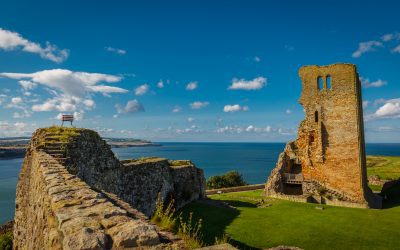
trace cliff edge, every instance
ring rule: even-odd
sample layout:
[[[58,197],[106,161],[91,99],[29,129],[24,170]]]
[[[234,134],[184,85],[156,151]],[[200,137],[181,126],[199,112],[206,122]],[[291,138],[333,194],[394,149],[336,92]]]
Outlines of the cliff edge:
[[[115,157],[109,146],[96,132],[86,129],[52,127],[38,130],[34,133],[26,154],[17,185],[16,206],[14,233],[14,249],[130,249],[181,249],[179,239],[159,230],[156,226],[148,222],[146,215],[150,216],[154,211],[157,198],[159,194],[162,200],[174,199],[176,208],[180,208],[191,201],[205,197],[204,175],[202,170],[197,168],[189,161],[170,161],[160,158],[148,158],[120,161]]]

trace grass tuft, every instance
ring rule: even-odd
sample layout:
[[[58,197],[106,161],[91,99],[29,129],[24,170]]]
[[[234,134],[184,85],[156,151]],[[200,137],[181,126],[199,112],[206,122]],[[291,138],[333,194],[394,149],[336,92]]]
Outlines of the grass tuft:
[[[175,211],[173,207],[174,201],[175,200],[171,200],[166,208],[164,210],[164,206],[159,193],[156,203],[156,209],[154,214],[151,219],[151,223],[152,222],[160,227],[160,229],[172,232],[176,231],[176,225],[177,220],[174,216]]]
[[[189,215],[189,216],[188,220],[184,220],[182,214],[180,214],[179,219],[179,226],[178,235],[181,236],[185,243],[186,248],[191,249],[195,249],[200,248],[203,246],[201,229],[202,225],[202,219],[199,219],[197,223],[192,223],[193,218],[193,214],[192,211]]]

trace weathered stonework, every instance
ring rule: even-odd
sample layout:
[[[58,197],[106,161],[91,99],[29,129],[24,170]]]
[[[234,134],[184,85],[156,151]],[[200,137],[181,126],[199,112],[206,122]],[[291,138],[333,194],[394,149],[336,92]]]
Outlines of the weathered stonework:
[[[307,117],[301,123],[298,129],[298,136],[296,140],[287,144],[268,180],[265,189],[266,195],[278,197],[297,196],[304,196],[306,200],[345,206],[370,207],[381,207],[381,199],[373,194],[367,185],[365,148],[362,107],[361,88],[356,66],[351,64],[335,64],[327,66],[305,66],[298,71],[302,82],[302,94],[300,98],[300,103],[303,107]]]
[[[115,157],[110,148],[95,132],[84,129],[74,129],[77,133],[66,133],[64,129],[58,134],[50,133],[45,129],[39,129],[34,135],[28,148],[17,186],[16,207],[14,231],[14,249],[182,249],[182,243],[179,238],[168,233],[160,231],[156,226],[148,222],[146,215],[151,215],[159,192],[163,199],[174,198],[178,208],[195,199],[205,197],[203,172],[188,161],[172,162],[159,158],[135,160],[119,162]]]

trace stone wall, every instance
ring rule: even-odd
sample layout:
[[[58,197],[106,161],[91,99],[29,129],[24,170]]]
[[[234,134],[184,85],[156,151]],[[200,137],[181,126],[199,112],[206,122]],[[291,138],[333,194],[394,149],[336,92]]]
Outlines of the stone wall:
[[[47,153],[33,151],[28,154],[22,168],[17,188],[15,221],[14,230],[14,249],[98,249],[123,248],[142,246],[152,246],[160,244],[160,239],[156,227],[142,220],[134,218],[128,216],[126,211],[114,205],[101,194],[93,190],[78,178],[70,173]]]
[[[168,202],[172,198],[175,202],[175,207],[178,209],[190,202],[205,197],[205,178],[202,170],[194,166],[192,162],[188,161],[169,161],[163,158],[153,157],[138,159],[119,161],[111,150],[110,146],[95,133],[89,130],[81,130],[79,136],[75,138],[73,142],[66,145],[65,149],[67,160],[65,164],[66,168],[71,172],[75,174],[93,188],[113,193],[139,210],[149,216],[154,212],[156,201],[160,193],[162,201]]]
[[[361,86],[355,65],[349,64],[335,64],[327,66],[305,66],[298,71],[302,82],[302,92],[300,100],[306,114],[305,120],[299,126],[297,139],[289,144],[290,148],[286,147],[284,152],[280,157],[276,168],[272,173],[266,187],[266,193],[277,193],[282,192],[282,178],[277,173],[292,173],[293,167],[300,166],[302,178],[309,183],[317,183],[316,189],[322,187],[330,190],[331,194],[336,194],[348,201],[363,204],[367,206],[380,207],[379,198],[374,196],[367,185],[364,135],[361,90]],[[305,190],[303,187],[303,193],[312,193],[309,188],[314,186],[309,184]]]
[[[139,247],[154,249],[180,249],[181,245],[175,242],[177,237],[169,238],[165,236],[171,234],[161,232],[156,226],[149,223],[146,216],[139,211],[151,216],[159,192],[163,199],[174,198],[178,208],[191,201],[205,196],[203,172],[188,161],[173,161],[157,158],[134,160],[120,162],[114,155],[110,148],[95,132],[84,129],[39,129],[34,135],[28,148],[20,174],[17,189],[14,234],[14,249],[121,249]]]

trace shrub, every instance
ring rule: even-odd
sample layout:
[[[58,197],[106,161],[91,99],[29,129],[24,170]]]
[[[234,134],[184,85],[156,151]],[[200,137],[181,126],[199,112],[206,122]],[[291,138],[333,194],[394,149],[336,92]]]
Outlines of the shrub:
[[[206,184],[208,189],[214,189],[231,187],[248,185],[247,184],[244,180],[242,175],[237,171],[230,171],[222,175],[217,176],[213,176],[208,179]]]
[[[8,233],[1,234],[0,237],[0,249],[3,250],[12,250],[13,233],[11,232],[6,232]]]

